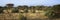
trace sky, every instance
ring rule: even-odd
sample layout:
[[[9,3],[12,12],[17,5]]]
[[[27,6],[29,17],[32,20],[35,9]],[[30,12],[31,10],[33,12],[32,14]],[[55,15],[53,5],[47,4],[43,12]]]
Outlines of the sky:
[[[60,0],[0,0],[0,6],[4,6],[9,3],[13,3],[15,6],[22,5],[26,5],[30,6],[39,5],[51,6],[56,4],[60,4]]]

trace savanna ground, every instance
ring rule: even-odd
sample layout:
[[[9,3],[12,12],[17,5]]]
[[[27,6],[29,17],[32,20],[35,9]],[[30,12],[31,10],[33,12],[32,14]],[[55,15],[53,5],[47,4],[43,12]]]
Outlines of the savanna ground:
[[[45,16],[45,12],[43,11],[39,12],[41,13],[25,13],[21,14],[22,15],[28,18],[26,19],[28,20],[49,20],[47,16]],[[9,14],[0,14],[0,20],[19,20],[21,16],[20,16],[20,13],[11,13]],[[56,20],[60,20],[60,19],[53,19]]]

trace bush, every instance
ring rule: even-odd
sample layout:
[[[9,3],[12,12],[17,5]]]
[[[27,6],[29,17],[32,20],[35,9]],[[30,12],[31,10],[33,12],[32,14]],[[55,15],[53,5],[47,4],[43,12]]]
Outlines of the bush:
[[[15,9],[12,10],[13,13],[18,13],[19,11],[19,10],[15,8]]]

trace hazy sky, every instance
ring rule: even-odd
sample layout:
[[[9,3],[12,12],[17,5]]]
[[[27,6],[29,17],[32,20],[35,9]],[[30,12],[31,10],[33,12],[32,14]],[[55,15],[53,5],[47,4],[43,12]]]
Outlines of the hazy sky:
[[[0,6],[3,6],[8,3],[12,3],[16,5],[14,6],[19,5],[45,5],[49,6],[57,4],[60,4],[60,0],[0,0]]]

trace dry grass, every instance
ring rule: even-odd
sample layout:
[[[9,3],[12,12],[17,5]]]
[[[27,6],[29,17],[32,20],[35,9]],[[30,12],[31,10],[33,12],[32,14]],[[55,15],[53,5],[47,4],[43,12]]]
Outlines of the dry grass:
[[[49,18],[45,16],[45,12],[44,11],[40,11],[40,13],[36,12],[38,13],[32,13],[22,14],[24,15],[29,19],[34,19],[39,18],[37,19],[42,19]]]
[[[18,20],[19,18],[19,13],[13,13],[9,14],[0,14],[0,20],[12,20],[15,19],[13,20],[17,19]]]

